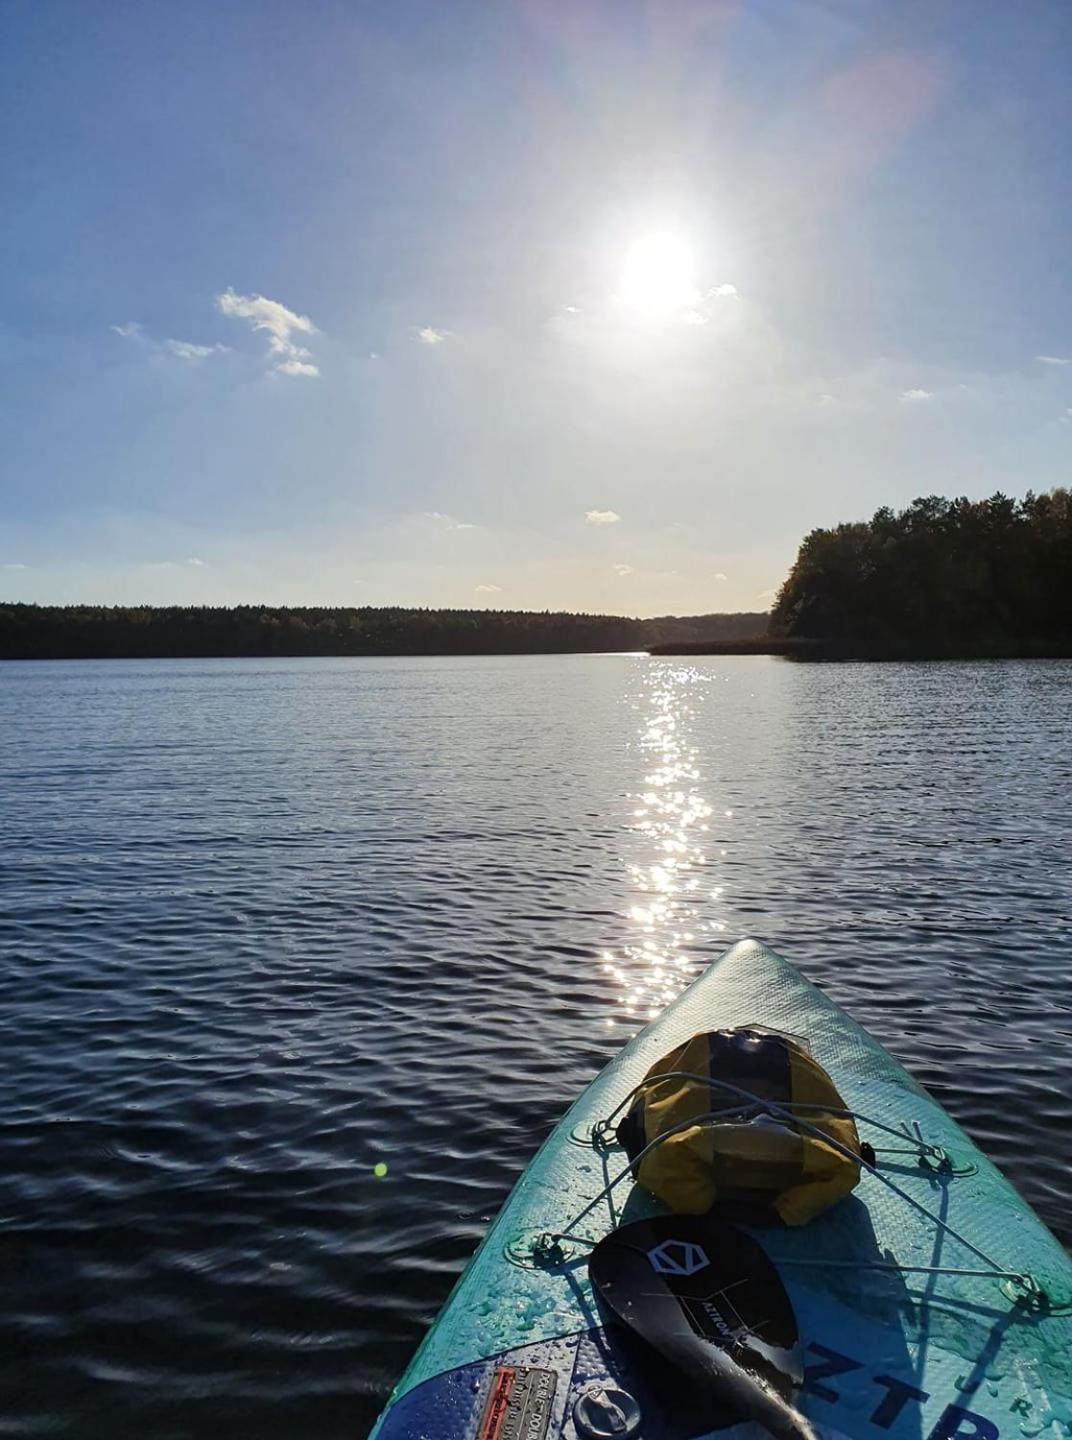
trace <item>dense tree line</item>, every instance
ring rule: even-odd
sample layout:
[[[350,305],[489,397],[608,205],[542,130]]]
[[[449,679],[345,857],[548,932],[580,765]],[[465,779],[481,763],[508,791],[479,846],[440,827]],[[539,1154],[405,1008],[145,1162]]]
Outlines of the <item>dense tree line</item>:
[[[766,614],[724,615],[646,620],[609,616],[547,612],[383,608],[273,607],[118,607],[0,604],[0,659],[250,656],[550,653],[641,649],[659,641],[756,634],[766,627]]]
[[[771,612],[771,634],[802,641],[822,642],[829,653],[866,658],[1072,655],[1072,493],[1062,488],[1016,501],[1000,494],[984,500],[921,498],[899,513],[882,507],[870,521],[814,530],[806,537]]]
[[[732,613],[712,613],[696,616],[662,616],[642,621],[645,647],[664,644],[704,644],[712,642],[730,642],[758,640],[766,636],[769,618],[767,612],[736,612]]]
[[[868,658],[1072,655],[1072,492],[1061,488],[1018,501],[999,494],[983,501],[922,497],[898,513],[884,506],[869,521],[814,530],[805,538],[770,616],[769,645],[763,643],[768,616],[750,613],[648,619],[557,612],[409,609],[398,607],[137,607],[0,605],[0,658],[53,658],[544,653],[686,647]]]

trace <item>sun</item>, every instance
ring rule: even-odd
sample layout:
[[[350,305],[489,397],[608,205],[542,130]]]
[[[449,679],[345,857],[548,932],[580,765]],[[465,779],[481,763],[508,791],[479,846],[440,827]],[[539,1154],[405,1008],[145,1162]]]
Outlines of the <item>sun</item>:
[[[692,249],[686,239],[678,234],[664,231],[651,233],[636,238],[629,247],[624,258],[618,289],[619,297],[631,307],[652,315],[664,314],[688,307],[695,302],[697,294],[695,261]]]

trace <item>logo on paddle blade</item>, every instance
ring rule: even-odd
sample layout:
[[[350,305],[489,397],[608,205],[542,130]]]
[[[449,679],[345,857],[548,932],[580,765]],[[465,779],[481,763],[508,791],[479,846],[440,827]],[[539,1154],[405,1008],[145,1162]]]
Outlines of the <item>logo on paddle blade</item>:
[[[707,1267],[710,1262],[702,1247],[692,1242],[673,1240],[666,1240],[647,1252],[648,1258],[652,1268],[656,1273],[683,1276],[690,1276]]]

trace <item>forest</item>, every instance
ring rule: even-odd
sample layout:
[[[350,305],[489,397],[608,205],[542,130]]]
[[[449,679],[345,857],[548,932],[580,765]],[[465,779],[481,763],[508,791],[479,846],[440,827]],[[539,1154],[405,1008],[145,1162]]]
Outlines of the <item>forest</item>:
[[[496,654],[661,649],[666,653],[774,653],[806,658],[894,659],[1072,655],[1072,491],[1059,488],[1017,500],[1000,494],[981,500],[921,497],[900,512],[881,507],[870,520],[814,530],[806,536],[769,616],[759,612],[645,619],[574,613],[381,607],[44,606],[0,603],[0,659]]]
[[[1045,494],[1029,493],[1019,501],[998,493],[986,500],[919,498],[899,513],[881,507],[870,521],[814,530],[803,540],[794,564],[775,601],[770,620],[771,635],[801,645],[801,653],[866,659],[1072,656],[1072,492],[1059,487]]]
[[[674,641],[735,640],[764,632],[768,616],[762,612],[648,619],[554,612],[412,609],[397,607],[170,607],[40,606],[28,604],[0,604],[0,659],[108,658],[553,653],[648,649],[650,645]]]

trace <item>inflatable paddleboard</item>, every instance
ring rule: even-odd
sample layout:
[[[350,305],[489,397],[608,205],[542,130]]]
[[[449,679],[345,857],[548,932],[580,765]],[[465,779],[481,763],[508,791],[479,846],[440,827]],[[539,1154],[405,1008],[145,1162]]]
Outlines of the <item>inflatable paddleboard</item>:
[[[744,940],[708,969],[610,1063],[569,1110],[526,1170],[401,1380],[372,1433],[376,1440],[630,1440],[676,1440],[713,1433],[758,1440],[765,1431],[690,1398],[653,1354],[621,1332],[593,1290],[588,1261],[596,1244],[618,1229],[666,1214],[634,1181],[612,1125],[651,1065],[696,1032],[757,1024],[803,1038],[836,1085],[875,1158],[854,1193],[800,1229],[747,1228],[781,1279],[795,1316],[804,1367],[796,1407],[823,1436],[865,1440],[1063,1440],[1072,1433],[1072,1264],[1058,1243],[995,1168],[941,1108],[864,1030],[780,957],[756,942]],[[651,1250],[653,1268],[685,1273],[720,1260],[718,1225],[702,1243],[672,1237]]]

